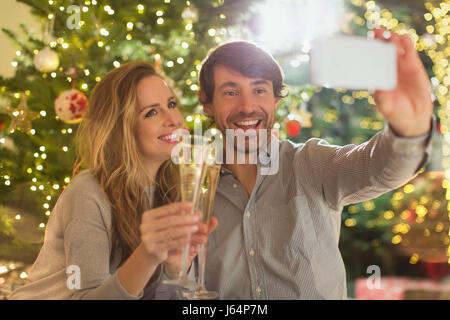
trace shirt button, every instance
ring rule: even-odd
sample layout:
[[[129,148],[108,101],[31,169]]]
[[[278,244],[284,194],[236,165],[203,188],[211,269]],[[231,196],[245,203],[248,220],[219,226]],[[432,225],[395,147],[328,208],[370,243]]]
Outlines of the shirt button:
[[[261,288],[259,287],[257,287],[256,290],[255,290],[257,294],[260,294],[261,292]]]
[[[234,190],[235,189],[239,186],[235,183],[233,185]]]
[[[246,214],[247,217],[249,218],[251,214],[250,211],[247,211]]]
[[[250,257],[251,256],[254,256],[255,254],[254,250],[252,248],[249,252]]]

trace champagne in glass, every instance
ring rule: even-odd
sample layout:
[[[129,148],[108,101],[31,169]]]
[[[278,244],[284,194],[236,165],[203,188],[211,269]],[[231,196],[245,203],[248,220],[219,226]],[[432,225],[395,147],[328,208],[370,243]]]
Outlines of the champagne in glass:
[[[204,167],[203,178],[203,185],[201,191],[199,202],[199,208],[203,213],[202,222],[208,223],[213,211],[215,195],[220,175],[220,170],[221,166],[218,164],[211,164],[206,163]],[[198,280],[197,284],[198,286],[197,290],[184,293],[184,295],[187,299],[198,300],[216,299],[218,295],[216,291],[208,291],[205,287],[204,281],[206,261],[206,245],[201,243],[198,247]]]
[[[188,212],[184,212],[184,214],[193,214],[196,207],[198,207],[198,203],[205,158],[204,155],[204,140],[202,136],[191,136],[189,141],[184,141],[179,144],[180,148],[175,160],[179,168],[180,177],[181,201],[185,203],[185,201],[194,203],[194,208]],[[189,241],[182,249],[182,260],[180,273],[176,279],[162,281],[165,284],[174,285],[188,289],[196,288],[196,283],[188,278],[187,275],[188,260],[190,245],[190,235],[189,237]]]

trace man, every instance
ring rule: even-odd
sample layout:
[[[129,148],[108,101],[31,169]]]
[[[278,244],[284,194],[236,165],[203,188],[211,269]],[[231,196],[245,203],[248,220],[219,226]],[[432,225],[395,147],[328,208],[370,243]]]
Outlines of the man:
[[[418,173],[428,159],[433,121],[429,79],[409,37],[392,34],[388,40],[382,37],[384,30],[376,30],[375,37],[396,44],[398,67],[398,87],[391,91],[375,91],[376,109],[385,117],[388,124],[370,140],[360,145],[334,146],[321,139],[310,139],[306,143],[294,144],[288,141],[280,141],[278,149],[267,148],[266,144],[275,140],[257,139],[257,152],[267,152],[272,162],[277,161],[276,172],[262,175],[262,162],[252,163],[248,158],[256,150],[250,146],[255,137],[247,135],[244,146],[233,147],[237,154],[245,154],[246,163],[224,163],[215,201],[214,214],[220,226],[209,236],[206,289],[218,291],[220,299],[345,299],[347,294],[344,262],[338,248],[342,209],[346,205],[374,198],[404,184]],[[259,48],[247,42],[232,42],[216,48],[204,61],[200,74],[200,99],[206,114],[212,117],[218,129],[226,136],[227,129],[241,130],[238,136],[254,130],[258,132],[270,130],[274,123],[274,115],[283,87],[281,70],[271,56]],[[229,135],[225,140],[225,145],[233,145],[238,139]]]

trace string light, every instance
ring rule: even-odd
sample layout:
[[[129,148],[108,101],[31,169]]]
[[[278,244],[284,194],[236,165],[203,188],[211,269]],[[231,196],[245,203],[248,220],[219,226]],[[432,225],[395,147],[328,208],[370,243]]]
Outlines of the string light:
[[[437,113],[441,121],[442,146],[443,160],[442,164],[444,168],[445,179],[443,184],[443,188],[447,189],[447,200],[450,200],[450,161],[446,160],[450,158],[450,136],[449,132],[450,124],[450,102],[449,97],[450,71],[448,59],[450,55],[450,47],[447,42],[450,31],[448,13],[450,9],[450,0],[442,1],[437,8],[430,2],[425,2],[424,5],[427,11],[424,15],[424,21],[431,23],[426,26],[426,34],[419,36],[413,28],[408,29],[405,24],[399,22],[395,19],[390,11],[386,9],[380,10],[375,1],[355,0],[351,0],[352,4],[359,7],[365,5],[366,9],[364,16],[366,18],[369,29],[380,26],[400,34],[408,34],[413,41],[415,46],[418,51],[424,51],[433,62],[433,71],[436,75],[431,80],[433,91],[431,95],[433,102],[438,103],[439,108]],[[417,213],[416,223],[423,223],[428,212],[427,208],[422,204],[417,204],[411,208]],[[399,216],[404,220],[411,219],[411,212],[405,209]],[[444,242],[448,245],[447,252],[449,265],[450,263],[450,231]],[[414,186],[408,183],[403,190],[405,194],[414,192]],[[354,17],[353,20],[357,25],[364,25],[364,20],[360,17]],[[419,258],[418,254],[412,254],[410,261],[411,264],[416,264]],[[397,244],[403,241],[399,235],[392,238],[392,243]],[[442,230],[444,226],[438,223],[436,230]],[[450,218],[450,201],[447,207],[449,220]],[[369,96],[369,103],[374,104],[373,97]],[[399,199],[395,200],[391,202],[399,203]],[[439,207],[436,202],[435,210]],[[362,97],[359,93],[355,97]],[[373,33],[369,31],[368,36]]]

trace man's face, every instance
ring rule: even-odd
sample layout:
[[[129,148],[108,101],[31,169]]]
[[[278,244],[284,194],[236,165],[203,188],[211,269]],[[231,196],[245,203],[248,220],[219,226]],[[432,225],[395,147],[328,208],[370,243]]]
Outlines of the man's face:
[[[225,138],[227,128],[235,130],[241,129],[241,133],[251,129],[255,130],[257,133],[261,130],[266,130],[268,137],[270,137],[270,130],[274,123],[274,115],[279,99],[274,94],[272,82],[261,78],[249,78],[224,66],[219,65],[214,68],[214,92],[212,102],[204,106],[205,113],[213,117],[218,129],[222,132]],[[245,137],[245,152],[249,153],[249,138]],[[240,150],[239,146],[235,146],[235,150]],[[258,141],[257,146],[263,141]]]

